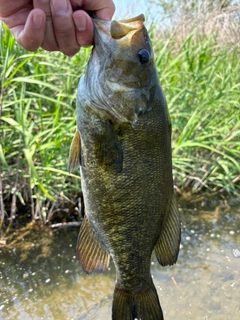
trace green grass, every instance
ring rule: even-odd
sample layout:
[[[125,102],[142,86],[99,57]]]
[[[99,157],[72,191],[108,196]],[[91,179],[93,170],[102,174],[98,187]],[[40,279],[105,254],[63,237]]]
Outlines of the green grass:
[[[1,202],[0,220],[5,221],[9,216],[13,218],[16,211],[16,202],[31,206],[32,219],[40,218],[46,222],[49,217],[49,207],[54,199],[57,207],[65,199],[72,199],[80,189],[80,179],[78,172],[69,175],[67,171],[68,152],[75,129],[75,98],[79,78],[84,73],[90,50],[82,49],[80,53],[70,59],[59,53],[48,53],[40,50],[36,53],[28,53],[15,43],[14,39],[6,28],[3,28],[0,35],[0,68],[1,72],[0,129],[0,152],[1,176],[0,187],[5,205]],[[157,36],[153,36],[153,44],[159,77],[167,99],[173,127],[173,160],[175,184],[181,191],[206,192],[210,193],[223,190],[230,194],[239,196],[240,154],[240,63],[237,46],[227,47],[217,44],[213,38],[203,38],[196,41],[191,35],[178,46],[174,39],[167,40],[156,40]]]
[[[173,127],[173,156],[174,172],[177,184],[181,189],[188,186],[194,191],[207,190],[211,192],[225,190],[229,193],[239,195],[240,161],[240,71],[239,50],[237,46],[232,48],[221,46],[212,38],[204,38],[197,41],[190,35],[180,47],[175,50],[173,41],[164,46],[164,43],[156,45],[156,60],[159,74],[167,99]]]
[[[36,53],[28,53],[15,43],[14,39],[6,28],[1,31],[0,48],[1,92],[1,128],[0,151],[2,191],[5,202],[11,201],[14,195],[23,204],[31,204],[34,218],[40,217],[46,219],[42,215],[43,210],[38,210],[46,205],[46,199],[59,201],[70,194],[75,190],[80,189],[80,178],[78,174],[69,175],[67,171],[68,152],[70,143],[75,130],[75,98],[79,76],[84,73],[89,54],[89,50],[82,51],[81,55],[78,55],[71,59],[55,53],[50,54],[40,51]]]

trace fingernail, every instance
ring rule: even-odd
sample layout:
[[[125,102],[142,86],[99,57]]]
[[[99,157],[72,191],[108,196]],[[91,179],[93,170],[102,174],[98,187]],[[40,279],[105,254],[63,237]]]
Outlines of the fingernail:
[[[80,18],[82,19],[76,18],[78,19],[74,19],[75,24],[78,30],[81,31],[85,31],[86,29],[86,19],[84,18]]]
[[[66,14],[67,11],[68,13],[68,1],[66,0],[52,0],[52,2],[51,2],[54,9],[55,13],[60,14],[58,15]]]
[[[33,14],[33,22],[35,26],[35,27],[40,28],[42,26],[43,22],[43,15],[41,13],[37,12]]]

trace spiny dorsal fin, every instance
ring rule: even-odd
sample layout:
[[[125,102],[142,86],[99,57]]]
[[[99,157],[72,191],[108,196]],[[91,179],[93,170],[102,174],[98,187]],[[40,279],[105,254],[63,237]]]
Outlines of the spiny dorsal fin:
[[[69,154],[68,169],[69,173],[70,173],[80,167],[80,158],[81,146],[81,142],[80,135],[78,130],[76,130],[75,134],[72,141]]]
[[[84,272],[89,274],[94,272],[99,273],[106,271],[109,265],[110,261],[110,256],[102,247],[98,241],[92,229],[89,224],[87,217],[85,216],[78,238],[77,251],[80,264]]]
[[[158,262],[163,266],[169,265],[173,265],[177,260],[179,249],[181,237],[181,228],[180,215],[178,210],[177,203],[173,192],[169,203],[168,208],[167,216],[164,223],[161,233],[157,242],[154,249]]]

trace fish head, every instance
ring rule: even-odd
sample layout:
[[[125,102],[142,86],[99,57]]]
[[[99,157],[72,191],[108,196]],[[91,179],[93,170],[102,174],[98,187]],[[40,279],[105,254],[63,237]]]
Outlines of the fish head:
[[[99,19],[93,19],[95,29],[94,38],[95,43],[89,65],[92,65],[92,70],[88,73],[89,75],[95,73],[95,90],[96,88],[95,96],[102,107],[111,113],[122,122],[130,122],[133,126],[137,121],[139,116],[146,112],[150,107],[150,90],[156,83],[157,79],[152,48],[148,33],[144,25],[144,14],[131,19],[119,21],[107,21]]]

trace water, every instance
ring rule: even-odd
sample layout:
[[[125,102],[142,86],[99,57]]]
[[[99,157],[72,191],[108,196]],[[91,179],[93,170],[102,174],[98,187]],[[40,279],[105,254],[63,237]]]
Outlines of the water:
[[[80,270],[75,253],[75,247],[78,232],[77,228],[67,228],[67,229],[48,232],[35,230],[33,239],[25,237],[21,244],[21,248],[14,248],[9,251],[0,250],[0,319],[29,320],[52,319],[63,320],[110,319],[111,309],[111,302],[115,278],[115,267],[111,264],[109,271],[103,274],[93,275],[86,275]],[[187,205],[185,209],[181,209],[183,230],[181,249],[177,265],[170,267],[160,267],[154,257],[152,263],[152,273],[166,320],[204,320],[208,319],[217,320],[240,320],[240,260],[235,253],[240,249],[240,212],[239,207],[234,209],[221,205],[215,207],[212,203],[212,208],[205,209],[200,206],[196,208]]]

